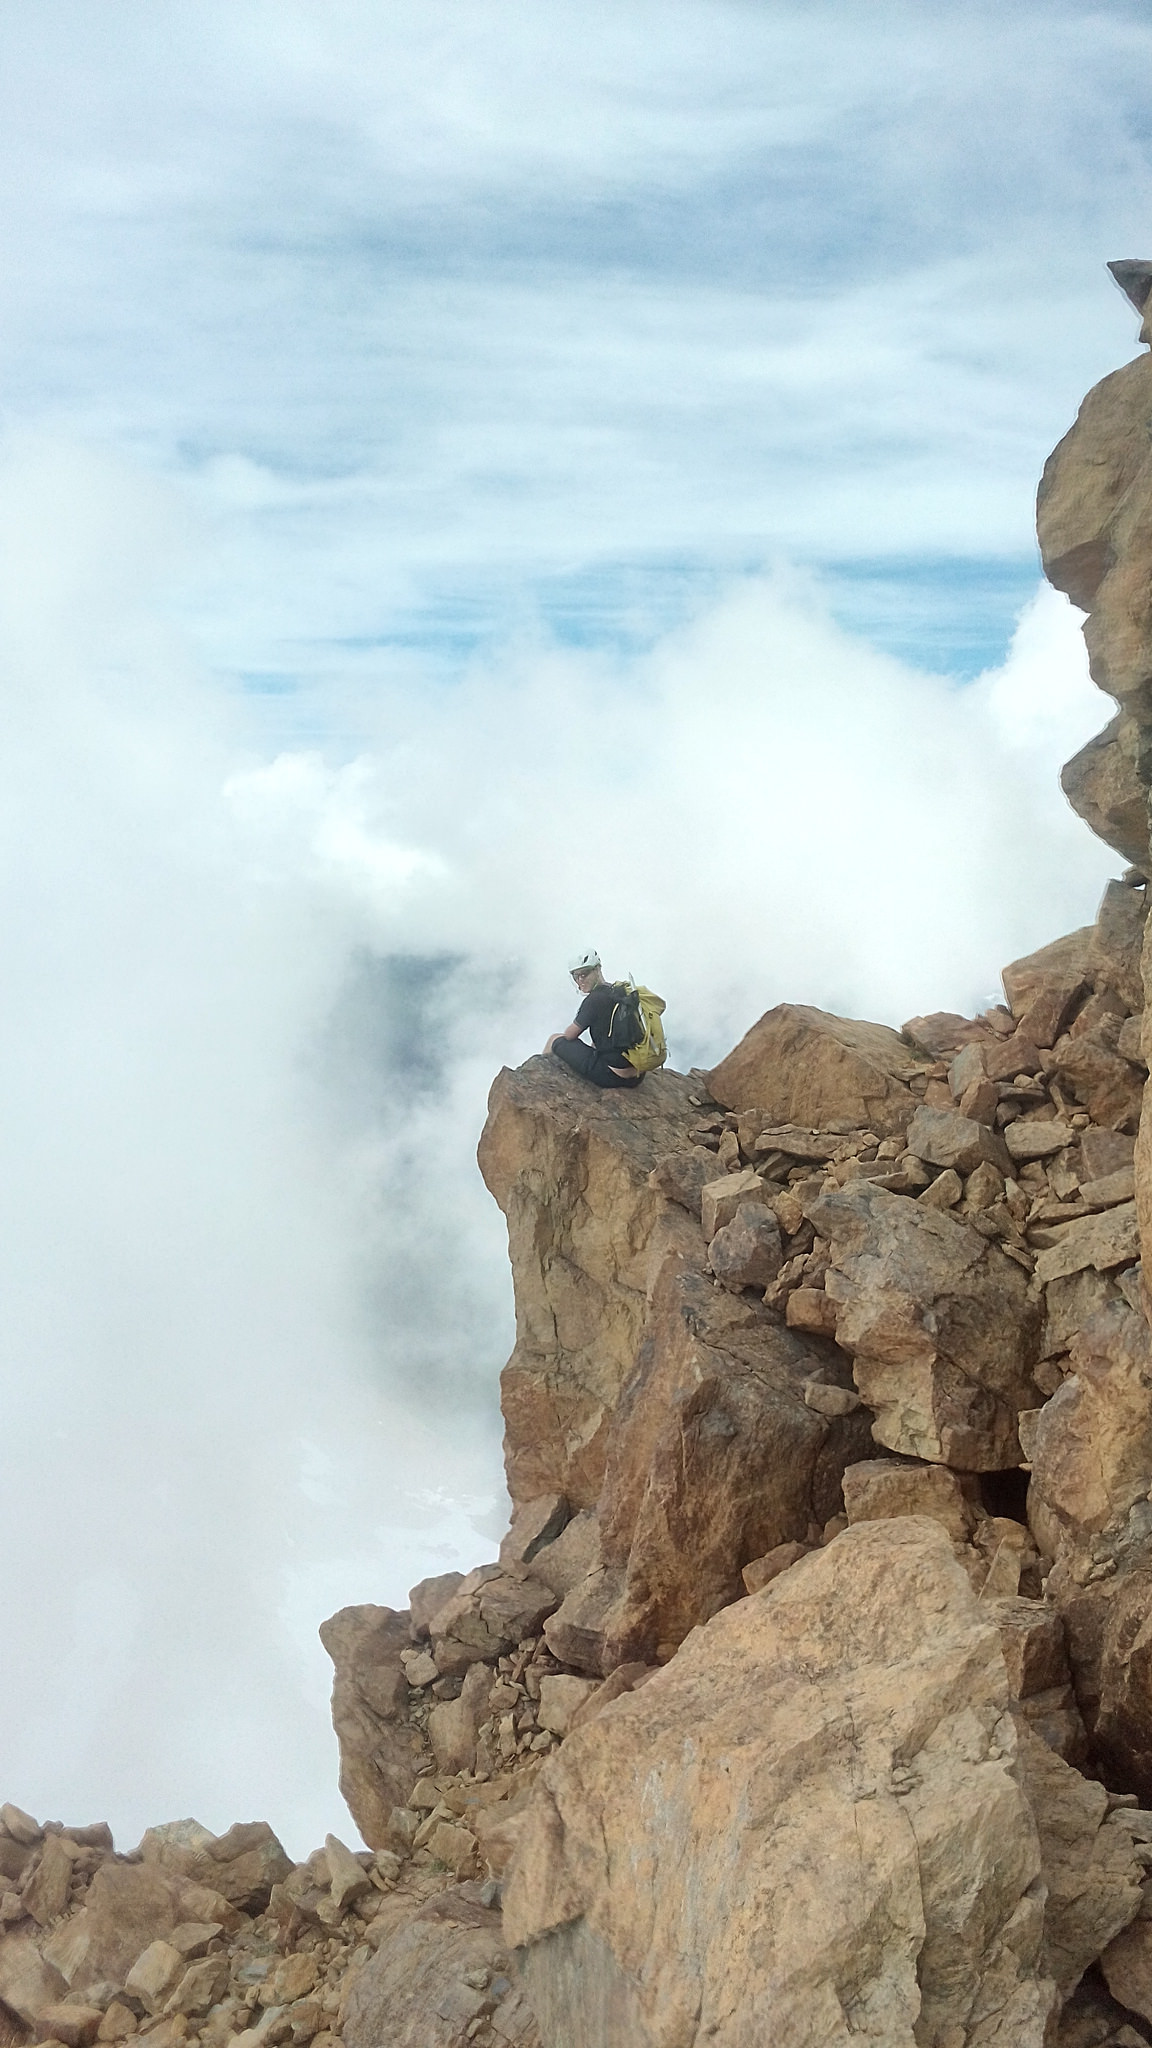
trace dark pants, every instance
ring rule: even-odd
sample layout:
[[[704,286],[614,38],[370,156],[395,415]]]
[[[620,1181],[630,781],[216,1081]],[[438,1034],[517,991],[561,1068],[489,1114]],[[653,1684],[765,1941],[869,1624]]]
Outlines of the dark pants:
[[[609,1056],[582,1041],[558,1038],[552,1048],[553,1054],[574,1071],[597,1086],[604,1088],[629,1088],[638,1086],[643,1077],[636,1073],[626,1077],[613,1071]],[[618,1055],[619,1060],[623,1065],[623,1055]]]

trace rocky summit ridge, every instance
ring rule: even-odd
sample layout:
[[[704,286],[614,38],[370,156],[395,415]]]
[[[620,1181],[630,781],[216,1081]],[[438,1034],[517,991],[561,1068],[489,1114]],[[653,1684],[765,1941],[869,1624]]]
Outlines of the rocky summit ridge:
[[[508,1224],[517,1339],[501,1383],[512,1521],[496,1561],[421,1582],[405,1610],[350,1606],[325,1623],[343,1793],[365,1849],[336,1839],[295,1865],[264,1822],[213,1835],[191,1820],[156,1827],[122,1854],[104,1825],[66,1826],[0,1806],[0,2045],[145,2041],[154,2048],[825,2048],[1130,2048],[1152,2041],[1152,1349],[1143,1255],[1152,1245],[1152,1124],[1144,1028],[1152,749],[1152,356],[1144,354],[1096,387],[1043,472],[1037,520],[1047,575],[1083,609],[1092,676],[1118,709],[1061,778],[1072,805],[1124,863],[1092,924],[1003,969],[1005,1001],[977,1017],[921,1015],[898,1031],[787,1003],[770,1010],[710,1073],[652,1075],[635,1094],[600,1093],[542,1056],[496,1078],[478,1158]],[[1143,312],[1152,264],[1115,267]]]

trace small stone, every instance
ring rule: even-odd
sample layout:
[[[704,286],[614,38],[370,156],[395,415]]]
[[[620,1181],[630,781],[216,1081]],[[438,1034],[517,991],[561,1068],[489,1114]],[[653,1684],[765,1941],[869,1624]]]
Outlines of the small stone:
[[[1143,1047],[1143,1013],[1139,1013],[1123,1020],[1117,1038],[1117,1050],[1120,1055],[1131,1063],[1142,1066],[1147,1065]]]
[[[963,1194],[963,1184],[959,1175],[952,1167],[944,1170],[919,1196],[918,1200],[922,1205],[944,1211],[953,1208],[960,1200]]]
[[[998,1085],[986,1078],[981,1078],[967,1087],[957,1103],[960,1113],[971,1120],[990,1125],[994,1124],[999,1103]]]
[[[1088,988],[1088,983],[1082,978],[1073,978],[1064,983],[1052,982],[1042,989],[1021,1016],[1018,1028],[1022,1036],[1037,1047],[1050,1048],[1068,1027]]]
[[[947,1077],[952,1095],[958,1102],[973,1084],[987,1080],[983,1042],[971,1041],[963,1047],[950,1064]]]
[[[1075,1133],[1069,1124],[1061,1120],[1047,1121],[1030,1121],[1019,1119],[1009,1124],[1004,1131],[1004,1141],[1012,1160],[1018,1164],[1046,1159],[1059,1152],[1074,1141]]]
[[[211,1941],[223,1934],[222,1922],[185,1922],[179,1924],[166,1938],[189,1962],[205,1955]]]
[[[747,1593],[751,1595],[761,1590],[787,1570],[802,1557],[808,1554],[811,1546],[793,1541],[776,1546],[760,1558],[753,1560],[742,1568],[742,1577]]]
[[[1082,1183],[1079,1190],[1080,1202],[1088,1209],[1097,1211],[1135,1199],[1134,1168],[1123,1168],[1101,1180]]]
[[[1111,1130],[1088,1127],[1086,1116],[1081,1124],[1080,1149],[1082,1164],[1082,1178],[1089,1182],[1105,1179],[1113,1173],[1133,1165],[1135,1144],[1133,1137]],[[1071,1122],[1078,1123],[1075,1115]]]
[[[21,1892],[24,1909],[43,1928],[64,1911],[69,1899],[73,1859],[60,1836],[48,1835],[39,1858],[24,1881]]]
[[[794,1289],[787,1295],[785,1317],[789,1327],[819,1335],[835,1337],[838,1304],[821,1288],[801,1286]]]
[[[427,1635],[432,1618],[458,1590],[463,1582],[464,1574],[454,1571],[423,1579],[409,1591],[409,1601],[412,1634],[418,1639]]]
[[[476,1839],[468,1829],[442,1820],[436,1824],[427,1841],[427,1845],[433,1857],[460,1877],[473,1867],[477,1848]]]
[[[956,1109],[937,1109],[922,1105],[915,1113],[908,1127],[907,1140],[908,1149],[930,1165],[954,1168],[961,1173],[969,1173],[985,1159],[1006,1173],[1010,1170],[1010,1160],[1000,1136],[986,1125],[964,1117]]]
[[[47,2007],[39,2014],[36,2024],[36,2036],[42,2043],[53,2039],[63,2044],[63,2048],[87,2048],[98,2036],[104,2016],[99,2009],[88,2005],[60,2002]]]
[[[598,1687],[596,1680],[561,1674],[543,1677],[540,1683],[540,1699],[538,1717],[541,1729],[561,1738],[567,1734],[573,1716]]]
[[[1041,1061],[1038,1048],[1016,1032],[1002,1043],[988,1047],[985,1054],[985,1070],[988,1078],[995,1082],[1014,1079],[1018,1076],[1033,1076],[1041,1070]]]
[[[708,1256],[711,1270],[726,1288],[736,1292],[746,1286],[766,1287],[776,1278],[782,1264],[783,1254],[779,1224],[771,1208],[743,1202],[736,1210],[730,1223],[718,1229],[711,1239]]]
[[[101,2042],[110,2043],[122,2042],[135,2034],[138,2028],[138,2020],[130,2008],[118,2000],[114,2000],[108,2007],[103,2016],[96,2036]]]
[[[177,1949],[165,1940],[155,1940],[145,1948],[125,1979],[125,1990],[132,1996],[139,1999],[150,2013],[159,2013],[168,1997],[184,1973],[185,1959]]]
[[[1103,1272],[1138,1258],[1140,1248],[1135,1203],[1128,1203],[1064,1225],[1047,1226],[1034,1234],[1042,1248],[1036,1264],[1036,1278],[1041,1283],[1091,1267]]]
[[[325,1842],[325,1852],[328,1864],[331,1895],[334,1903],[341,1911],[372,1888],[366,1871],[349,1849],[335,1835],[327,1834]]]
[[[988,1162],[982,1162],[969,1176],[965,1184],[964,1197],[966,1203],[970,1208],[978,1210],[987,1208],[1003,1198],[1005,1186],[1004,1177]]]
[[[868,1460],[846,1466],[841,1484],[849,1524],[908,1515],[926,1516],[942,1524],[954,1542],[964,1542],[970,1537],[975,1519],[957,1476],[939,1464]]]
[[[166,2014],[183,2013],[191,2018],[204,2014],[225,1995],[228,1988],[230,1973],[229,1959],[224,1953],[196,1961],[187,1969],[165,2007]]]
[[[400,1659],[409,1685],[415,1688],[422,1688],[433,1684],[439,1675],[438,1668],[432,1655],[427,1649],[413,1649],[400,1651]]]
[[[316,1988],[321,1968],[316,1953],[301,1951],[287,1956],[278,1961],[258,1989],[258,2003],[265,2009],[282,2007],[306,1997]]]
[[[826,1383],[813,1377],[802,1382],[803,1398],[808,1408],[829,1419],[841,1417],[854,1412],[860,1405],[860,1395],[853,1389]]]
[[[711,1181],[704,1186],[701,1193],[701,1222],[705,1238],[709,1243],[719,1230],[731,1223],[742,1203],[760,1203],[767,1206],[770,1200],[769,1192],[755,1171],[750,1169]]]

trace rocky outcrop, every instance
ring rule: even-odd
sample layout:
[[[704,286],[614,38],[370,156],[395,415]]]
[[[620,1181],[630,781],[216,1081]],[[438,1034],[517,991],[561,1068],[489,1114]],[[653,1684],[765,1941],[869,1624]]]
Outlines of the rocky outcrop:
[[[1084,401],[1075,423],[1046,463],[1037,501],[1037,527],[1046,576],[1089,615],[1084,631],[1094,680],[1144,724],[1144,694],[1152,676],[1152,603],[1148,597],[1147,564],[1152,548],[1152,461],[1149,452],[1149,425],[1152,420],[1152,357],[1143,355],[1099,383]]]
[[[501,1380],[507,1480],[514,1503],[558,1492],[580,1507],[595,1505],[601,1485],[612,1416],[641,1341],[651,1286],[666,1256],[695,1234],[682,1208],[648,1185],[656,1162],[684,1147],[692,1120],[691,1084],[668,1072],[650,1076],[633,1095],[594,1090],[555,1061],[539,1056],[514,1072],[505,1069],[494,1085],[478,1156],[485,1181],[507,1218],[516,1307],[516,1347]]]
[[[853,2039],[1041,2043],[1058,1993],[1043,1968],[1044,1911],[1040,1845],[1032,1812],[1014,1773],[1015,1738],[996,1631],[985,1623],[942,1530],[911,1518],[859,1526],[696,1633],[667,1671],[570,1738],[540,1783],[506,1888],[505,1921],[546,2039],[555,2048],[607,2041],[652,2044],[706,2037],[720,2045],[758,2038],[828,2045]]]
[[[409,1617],[388,1608],[363,1605],[343,1609],[321,1626],[321,1638],[336,1667],[331,1710],[340,1751],[340,1790],[365,1842],[375,1849],[387,1846],[389,1814],[409,1788],[417,1759],[407,1718],[408,1682],[400,1654],[410,1646]]]

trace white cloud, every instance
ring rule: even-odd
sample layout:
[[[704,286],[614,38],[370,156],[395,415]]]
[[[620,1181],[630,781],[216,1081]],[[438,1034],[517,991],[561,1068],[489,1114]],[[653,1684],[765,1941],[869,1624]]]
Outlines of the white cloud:
[[[1038,597],[1003,669],[967,688],[894,662],[832,622],[833,588],[786,565],[863,553],[921,566],[933,550],[1021,551],[1034,471],[1088,382],[1127,350],[1134,321],[1101,280],[1104,256],[1138,251],[1149,186],[1135,89],[1151,32],[1133,9],[844,8],[746,4],[517,7],[261,6],[13,0],[0,22],[0,182],[7,285],[0,334],[9,439],[0,478],[0,897],[6,944],[0,1066],[6,1652],[21,1678],[0,1707],[6,1797],[69,1818],[107,1812],[121,1839],[180,1810],[217,1825],[262,1808],[301,1851],[341,1820],[315,1622],[343,1601],[400,1598],[419,1572],[490,1553],[500,1496],[494,1374],[512,1337],[502,1227],[471,1161],[491,1073],[533,1050],[568,1011],[567,954],[589,941],[663,991],[679,1063],[714,1058],[767,1003],[789,997],[887,1018],[986,997],[1001,961],[1088,917],[1113,860],[1070,815],[1055,789],[1057,764],[1106,718],[1063,601]],[[553,578],[600,650],[554,645],[539,614]],[[664,582],[630,612],[630,577],[655,563]]]

